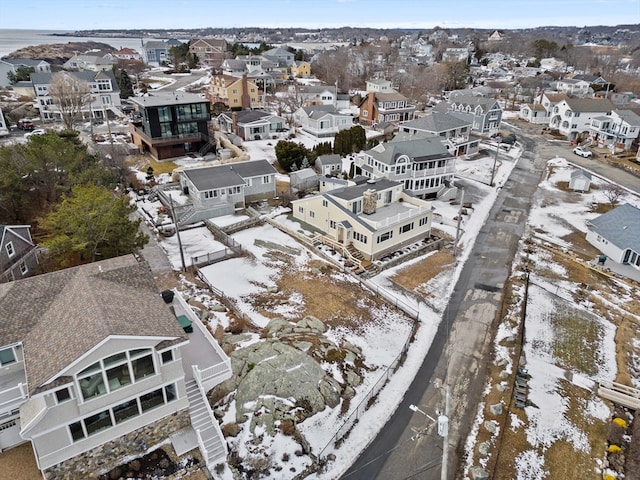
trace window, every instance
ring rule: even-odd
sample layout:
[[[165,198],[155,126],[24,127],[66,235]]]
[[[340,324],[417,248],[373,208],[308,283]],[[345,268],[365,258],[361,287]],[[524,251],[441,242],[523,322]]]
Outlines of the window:
[[[335,229],[336,227],[336,222],[334,220],[330,220],[329,223],[330,228]]]
[[[328,204],[327,200],[322,200],[322,207],[326,208],[327,206],[328,208]]]
[[[66,387],[55,391],[55,396],[57,403],[61,403],[71,399],[71,396],[70,391],[68,387]]]
[[[419,226],[423,226],[427,224],[428,222],[428,217],[424,217],[419,220]]]
[[[0,365],[3,366],[11,364],[16,362],[16,359],[14,351],[12,347],[11,347],[4,349],[0,350]]]
[[[22,275],[24,275],[28,272],[28,268],[25,262],[23,260],[21,263],[20,261],[19,267]]]
[[[140,397],[141,406],[143,412],[150,410],[164,403],[163,391],[162,389],[158,389]]]
[[[242,191],[241,190],[240,186],[233,186],[235,187],[228,188],[228,194],[230,195],[234,194],[238,194]]]
[[[404,225],[399,228],[399,233],[402,234],[403,234],[410,231],[414,228],[414,224],[412,221],[411,223]]]
[[[158,108],[158,116],[159,122],[169,122],[172,120],[172,116],[170,107],[166,106],[167,107],[162,107]]]
[[[105,429],[113,426],[109,412],[109,410],[105,410],[84,419],[84,423],[87,434],[89,436]]]
[[[172,361],[173,361],[173,352],[172,350],[169,350],[162,352],[161,357],[163,365],[164,364],[168,363]]]
[[[15,250],[11,241],[7,243],[5,247],[7,252],[8,256],[11,257],[14,255],[15,255]]]
[[[204,198],[207,199],[215,198],[219,196],[218,194],[218,190],[211,190],[207,191],[204,191]]]
[[[298,209],[299,213],[302,213],[300,214],[304,213],[304,208],[301,206],[299,206]]]
[[[82,422],[79,421],[69,425],[69,430],[72,438],[74,442],[80,440],[84,439],[86,435],[85,434],[83,429]]]
[[[129,401],[118,405],[113,408],[114,417],[116,424],[122,423],[124,421],[128,419],[139,415],[139,411],[138,406],[137,399],[133,399]]]
[[[362,243],[367,244],[367,236],[358,232],[353,232],[353,236],[354,240],[356,240]]]
[[[356,214],[360,213],[360,212],[362,208],[362,202],[361,200],[357,200],[352,203],[351,206],[352,213]]]
[[[393,237],[393,231],[389,231],[382,234],[377,237],[376,243],[381,243],[390,239]]]
[[[271,176],[267,175],[262,177],[262,183],[265,184],[270,184],[271,182]]]

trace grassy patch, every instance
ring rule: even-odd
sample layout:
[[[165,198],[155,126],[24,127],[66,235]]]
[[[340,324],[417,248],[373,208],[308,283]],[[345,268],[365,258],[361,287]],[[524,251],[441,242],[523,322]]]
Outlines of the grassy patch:
[[[398,271],[391,279],[406,289],[413,291],[419,286],[429,281],[445,270],[454,263],[454,258],[451,251],[447,250],[440,250],[424,259]]]
[[[128,164],[132,167],[146,173],[148,168],[152,166],[154,175],[166,173],[171,174],[179,166],[172,161],[167,161],[159,162],[147,155],[136,155],[129,157]]]
[[[598,256],[600,252],[592,245],[586,240],[586,233],[579,231],[575,231],[570,234],[563,236],[562,239],[572,245],[572,249],[575,253],[579,254],[584,259],[589,260],[594,258]]]
[[[552,353],[561,367],[569,370],[581,372],[588,375],[594,375],[598,372],[597,368],[601,344],[600,340],[604,334],[603,326],[594,318],[577,309],[566,307],[558,308],[553,316],[554,338],[552,345]]]

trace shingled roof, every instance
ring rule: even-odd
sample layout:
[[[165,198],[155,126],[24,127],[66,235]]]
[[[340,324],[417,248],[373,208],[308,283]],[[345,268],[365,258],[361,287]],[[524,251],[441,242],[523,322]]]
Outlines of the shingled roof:
[[[616,208],[595,218],[589,222],[590,229],[604,238],[622,250],[626,249],[630,249],[636,252],[640,252],[640,209],[628,204],[624,204]]]
[[[153,337],[158,342],[181,342],[184,336],[175,316],[161,298],[147,264],[138,262],[132,254],[103,261],[50,273],[0,285],[0,345],[8,345],[23,342],[26,376],[30,395],[49,389],[56,385],[55,378],[69,365],[111,336]]]

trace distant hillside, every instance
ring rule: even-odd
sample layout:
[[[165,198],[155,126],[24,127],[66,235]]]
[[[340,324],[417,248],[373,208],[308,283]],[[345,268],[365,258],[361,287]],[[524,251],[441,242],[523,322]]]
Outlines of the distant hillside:
[[[9,58],[25,58],[45,60],[53,65],[61,65],[71,58],[75,53],[82,54],[89,50],[98,49],[103,51],[110,52],[116,50],[111,46],[105,43],[90,41],[84,42],[70,42],[66,43],[38,45],[26,47],[13,52],[6,57]]]

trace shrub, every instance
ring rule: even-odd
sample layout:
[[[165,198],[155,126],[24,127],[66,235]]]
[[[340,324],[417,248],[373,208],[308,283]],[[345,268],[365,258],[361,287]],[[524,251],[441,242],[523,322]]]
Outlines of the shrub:
[[[285,420],[284,420],[280,423],[279,428],[282,434],[288,436],[293,436],[295,433],[295,425],[293,421],[289,419]]]
[[[624,419],[617,417],[613,419],[613,423],[624,429],[626,429],[628,425],[626,421]]]
[[[233,437],[237,436],[240,432],[240,427],[235,423],[229,423],[222,425],[221,430],[224,436],[227,437]]]
[[[327,351],[326,355],[325,360],[331,363],[338,363],[344,361],[344,360],[346,356],[346,352],[335,349],[331,349]]]

